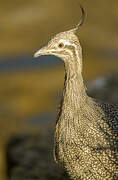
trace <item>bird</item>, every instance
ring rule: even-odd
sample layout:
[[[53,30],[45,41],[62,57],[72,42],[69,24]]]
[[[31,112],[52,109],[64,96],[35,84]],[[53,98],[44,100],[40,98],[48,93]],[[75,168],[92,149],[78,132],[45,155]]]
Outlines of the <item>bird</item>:
[[[82,74],[82,64],[83,60],[82,55],[82,50],[77,33],[79,28],[81,27],[84,21],[85,17],[85,12],[84,8],[80,4],[81,11],[82,13],[80,22],[72,29],[61,32],[56,35],[43,47],[37,51],[34,55],[34,57],[38,57],[42,55],[53,55],[58,57],[64,62],[65,74],[64,84],[61,101],[58,114],[57,119],[55,126],[54,145],[54,157],[55,161],[63,167],[66,171],[69,176],[71,180],[118,180],[118,105],[109,104],[100,100],[89,97],[87,93],[87,89],[84,82]]]

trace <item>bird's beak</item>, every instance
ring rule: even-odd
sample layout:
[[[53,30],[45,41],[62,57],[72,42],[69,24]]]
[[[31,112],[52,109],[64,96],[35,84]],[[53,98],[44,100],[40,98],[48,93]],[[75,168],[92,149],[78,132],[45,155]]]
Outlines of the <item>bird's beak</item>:
[[[45,48],[41,48],[41,49],[37,51],[34,55],[35,58],[41,56],[42,55],[46,55],[47,53],[46,49]]]
[[[44,47],[37,51],[34,55],[35,58],[40,56],[43,55],[52,55],[54,51],[55,50],[47,49],[46,45],[45,47]]]

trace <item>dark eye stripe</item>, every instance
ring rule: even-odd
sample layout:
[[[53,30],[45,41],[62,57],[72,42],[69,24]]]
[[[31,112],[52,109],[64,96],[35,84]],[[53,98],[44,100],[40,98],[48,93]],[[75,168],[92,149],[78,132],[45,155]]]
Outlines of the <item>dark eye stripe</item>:
[[[71,52],[72,50],[73,55],[76,56],[76,50],[74,46],[72,45],[65,45],[65,48],[70,50]]]

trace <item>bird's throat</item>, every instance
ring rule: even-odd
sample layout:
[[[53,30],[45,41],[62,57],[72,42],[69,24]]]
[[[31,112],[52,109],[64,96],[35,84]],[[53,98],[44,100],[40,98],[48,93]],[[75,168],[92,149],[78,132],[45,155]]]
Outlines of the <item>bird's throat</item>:
[[[82,75],[81,72],[77,71],[73,71],[72,66],[69,69],[69,66],[66,70],[65,68],[65,78],[63,92],[63,100],[64,104],[69,104],[67,105],[72,106],[76,108],[77,103],[78,104],[83,104],[81,103],[85,100],[86,96],[85,87],[83,81]]]

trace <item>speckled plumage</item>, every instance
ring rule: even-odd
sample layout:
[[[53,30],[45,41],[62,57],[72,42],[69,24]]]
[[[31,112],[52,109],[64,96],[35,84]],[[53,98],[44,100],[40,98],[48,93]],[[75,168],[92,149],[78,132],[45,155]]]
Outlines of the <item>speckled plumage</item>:
[[[101,104],[97,102],[93,99],[86,97],[85,104],[81,105],[74,110],[69,110],[68,113],[65,109],[60,115],[56,126],[55,141],[55,154],[56,160],[66,168],[69,174],[72,179],[77,180],[81,179],[84,180],[88,179],[93,180],[97,179],[100,180],[118,180],[118,110],[115,106],[106,104]],[[69,108],[68,106],[65,108]]]
[[[55,160],[65,168],[69,175],[71,179],[76,180],[118,180],[118,106],[116,106],[98,102],[97,100],[93,99],[87,95],[82,76],[82,50],[74,29],[69,31],[63,32],[58,34],[43,48],[36,53],[35,57],[42,55],[49,54],[55,55],[59,57],[64,61],[65,69],[65,79],[63,92],[61,104],[56,124],[54,144],[55,146],[54,150],[54,154]]]

